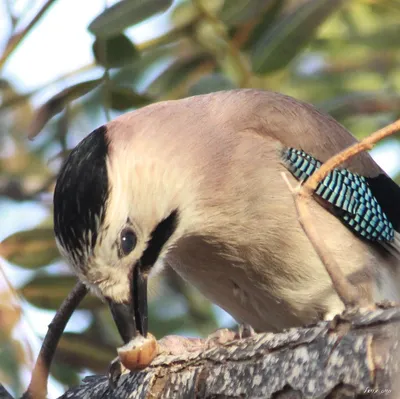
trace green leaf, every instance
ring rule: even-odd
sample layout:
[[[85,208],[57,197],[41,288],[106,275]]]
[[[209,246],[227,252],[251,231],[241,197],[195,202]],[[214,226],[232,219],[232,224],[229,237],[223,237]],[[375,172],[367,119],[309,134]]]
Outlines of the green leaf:
[[[132,62],[135,58],[139,56],[139,53],[128,37],[122,34],[105,39],[97,38],[93,44],[93,52],[97,63],[107,68],[113,68],[122,66]]]
[[[260,23],[256,24],[251,33],[245,44],[245,49],[251,49],[253,45],[257,44],[258,41],[269,32],[270,28],[274,25],[285,5],[287,0],[273,0],[269,2],[270,7],[267,10],[262,16]]]
[[[89,31],[99,37],[111,37],[121,32],[128,27],[143,21],[148,18],[157,13],[164,11],[170,7],[173,1],[171,0],[122,0],[107,9],[93,20],[89,26]]]
[[[150,104],[151,100],[148,96],[139,94],[130,88],[124,87],[113,87],[109,90],[108,95],[109,103],[111,108],[121,111],[125,111],[132,108],[137,108]]]
[[[197,6],[194,1],[181,1],[176,4],[171,13],[171,20],[176,27],[179,27],[191,25],[194,26],[194,24],[202,18],[202,14]],[[205,9],[212,15],[217,15],[222,7],[225,0],[201,0],[201,3],[204,9]]]
[[[28,128],[28,136],[31,140],[38,134],[49,120],[55,115],[63,110],[68,103],[88,93],[99,85],[102,81],[102,79],[96,79],[79,83],[65,89],[50,99],[37,110],[32,122]]]
[[[0,255],[12,263],[28,269],[37,268],[48,265],[60,257],[60,256],[54,237],[54,232],[52,228],[38,228],[34,229],[18,232],[6,238],[0,245]]]
[[[219,14],[219,18],[225,23],[229,25],[235,26],[246,22],[252,19],[259,17],[263,10],[270,6],[268,4],[274,2],[274,0],[242,0],[238,1],[226,0],[225,1],[222,8]]]
[[[116,86],[131,87],[129,88],[143,87],[143,82],[145,82],[152,78],[155,72],[159,70],[164,65],[175,55],[180,51],[175,44],[171,46],[165,46],[156,48],[150,51],[147,51],[141,54],[140,58],[136,58],[134,62],[128,66],[112,71],[111,76],[112,84]]]
[[[262,35],[253,48],[251,56],[253,71],[259,74],[263,74],[275,71],[284,67],[303,49],[314,36],[319,26],[342,4],[342,0],[311,0],[297,8],[275,25],[272,29],[268,29],[265,35]]]
[[[228,90],[237,88],[232,81],[231,81],[224,75],[219,73],[216,73],[204,76],[203,76],[192,86],[190,88],[188,92],[190,96],[194,95],[205,94],[214,92],[219,91]]]
[[[63,301],[70,292],[78,280],[75,276],[65,275],[42,275],[37,275],[20,289],[21,294],[32,304],[37,307],[46,309],[57,310]],[[96,309],[105,305],[98,298],[92,295],[87,295],[79,306],[80,309]]]

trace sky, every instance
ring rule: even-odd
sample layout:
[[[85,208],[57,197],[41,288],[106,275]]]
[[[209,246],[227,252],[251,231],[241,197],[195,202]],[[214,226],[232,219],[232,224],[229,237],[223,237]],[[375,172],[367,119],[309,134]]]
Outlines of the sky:
[[[93,36],[87,31],[87,27],[94,17],[104,9],[105,0],[58,0],[48,11],[45,16],[12,56],[6,65],[0,77],[5,78],[13,82],[20,91],[28,92],[41,86],[71,71],[94,61],[91,52]],[[12,233],[24,229],[33,227],[44,220],[48,214],[45,208],[37,204],[28,202],[15,204],[9,201],[2,201],[0,205],[0,241]],[[25,304],[24,311],[26,318],[21,324],[21,328],[27,334],[35,352],[40,348],[40,341],[37,336],[43,336],[54,313],[42,311]],[[385,171],[391,175],[400,169],[400,142],[388,141],[383,145],[372,151],[372,155]],[[152,22],[144,24],[129,30],[129,35],[139,42],[154,36],[154,32],[164,28],[166,20],[156,19]],[[18,287],[30,278],[31,272],[9,265],[0,259],[0,265],[13,285]],[[3,43],[8,34],[5,6],[7,0],[0,0],[0,43]],[[14,3],[19,10],[29,8],[32,15],[44,1],[16,0]],[[72,322],[68,326],[69,330],[78,331],[84,329],[88,321],[78,313],[73,316]],[[54,397],[61,394],[63,390],[56,382],[52,381],[49,388],[49,396]],[[24,380],[27,384],[29,377],[29,369],[24,371]],[[0,290],[5,286],[0,274]],[[36,101],[40,102],[45,99],[39,97]],[[114,2],[108,1],[109,6]]]

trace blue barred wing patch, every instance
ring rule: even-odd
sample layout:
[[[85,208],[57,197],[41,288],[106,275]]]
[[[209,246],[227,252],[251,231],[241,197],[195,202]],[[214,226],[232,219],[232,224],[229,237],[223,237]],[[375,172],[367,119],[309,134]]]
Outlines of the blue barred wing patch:
[[[315,192],[317,195],[331,204],[337,209],[341,211],[338,215],[345,224],[353,231],[366,239],[373,241],[390,242],[394,241],[394,229],[392,224],[388,219],[369,187],[367,180],[363,177],[346,169],[341,169],[337,168],[327,175],[319,184]],[[305,181],[321,166],[321,162],[311,156],[303,151],[292,148],[286,148],[282,153],[283,160],[293,175],[300,181]]]

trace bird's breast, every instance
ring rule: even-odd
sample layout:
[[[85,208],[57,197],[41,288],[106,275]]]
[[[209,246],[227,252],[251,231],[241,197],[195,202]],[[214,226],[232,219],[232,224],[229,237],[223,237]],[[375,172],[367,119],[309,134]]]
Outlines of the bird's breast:
[[[319,304],[312,304],[303,298],[299,298],[300,307],[290,301],[290,295],[286,298],[270,287],[271,282],[265,270],[242,260],[235,261],[224,255],[225,249],[211,243],[208,238],[192,237],[183,239],[176,248],[167,255],[166,262],[185,280],[196,287],[203,295],[226,311],[239,322],[248,323],[257,331],[279,331],[286,328],[314,322],[321,318],[322,310]],[[276,283],[281,287],[281,281]],[[268,267],[267,260],[265,266]],[[303,306],[304,302],[308,303]]]

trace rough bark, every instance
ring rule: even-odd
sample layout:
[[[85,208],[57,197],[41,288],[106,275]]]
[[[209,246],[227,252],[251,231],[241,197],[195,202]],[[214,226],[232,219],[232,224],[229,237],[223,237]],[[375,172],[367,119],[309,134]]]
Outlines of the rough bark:
[[[179,356],[158,356],[149,367],[142,371],[122,374],[115,388],[109,388],[107,376],[93,376],[86,378],[80,386],[66,392],[61,398],[133,398],[137,399],[218,398],[272,398],[277,399],[324,398],[334,399],[341,398],[400,399],[400,308],[387,305],[373,311],[338,317],[332,322],[322,322],[314,326],[289,330],[278,334],[258,334],[252,337],[219,345],[205,351],[198,351]]]

